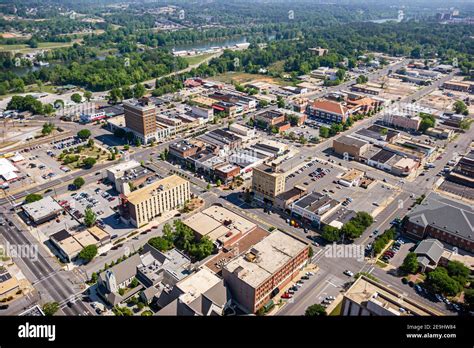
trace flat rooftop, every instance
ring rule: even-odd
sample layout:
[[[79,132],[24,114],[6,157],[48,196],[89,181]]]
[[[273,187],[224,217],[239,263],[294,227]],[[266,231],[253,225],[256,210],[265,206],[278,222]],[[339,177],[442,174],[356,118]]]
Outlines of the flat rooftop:
[[[361,140],[351,136],[343,135],[333,141],[336,142],[341,143],[350,146],[352,146],[360,148],[368,143],[367,141]]]
[[[257,225],[225,208],[218,206],[212,206],[204,210],[191,216],[182,222],[185,224],[201,236],[207,236],[215,241],[220,237],[225,235],[233,230],[240,232],[243,235],[256,228]]]
[[[345,294],[344,296],[356,303],[363,304],[371,310],[375,310],[380,311],[381,315],[408,316],[437,316],[442,314],[435,309],[427,307],[425,303],[421,303],[400,294],[376,281],[363,277],[361,277],[353,283],[353,284]]]
[[[137,167],[141,165],[140,164],[138,161],[134,160],[128,160],[130,161],[125,161],[118,164],[114,166],[107,169],[110,172],[116,175],[123,172]]]
[[[201,295],[221,281],[222,280],[212,272],[205,268],[203,268],[198,271],[185,278],[175,285],[184,293],[179,297],[184,303],[189,304]]]
[[[356,169],[353,168],[348,171],[343,175],[342,175],[340,179],[350,181],[352,181],[364,175],[364,172],[360,170]]]
[[[254,288],[256,288],[299,254],[308,247],[306,244],[280,231],[275,230],[267,237],[255,245],[250,249],[250,253],[256,257],[247,257],[248,253],[240,256],[226,265],[225,269],[232,273],[236,270],[238,278]]]
[[[133,204],[136,204],[148,200],[152,196],[154,192],[159,191],[166,191],[178,186],[186,184],[187,182],[186,180],[176,175],[172,175],[165,178],[154,182],[149,185],[135,191],[134,191],[127,196],[128,201]]]
[[[333,199],[326,195],[321,194],[317,192],[313,192],[298,200],[294,204],[299,207],[306,210],[318,215],[328,210],[324,209],[327,205],[330,208],[336,206],[339,202]],[[319,210],[323,209],[323,211]]]
[[[63,210],[63,208],[50,196],[48,196],[38,201],[27,204],[22,206],[23,210],[34,220],[38,220],[43,218],[51,214],[53,214]]]

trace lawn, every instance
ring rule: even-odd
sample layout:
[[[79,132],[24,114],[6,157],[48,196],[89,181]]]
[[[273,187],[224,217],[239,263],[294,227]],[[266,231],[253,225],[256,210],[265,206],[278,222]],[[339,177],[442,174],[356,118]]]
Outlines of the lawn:
[[[226,83],[230,83],[235,82],[239,84],[246,84],[252,82],[264,82],[271,83],[279,85],[287,85],[288,83],[278,78],[274,78],[269,76],[257,74],[252,74],[241,72],[229,72],[222,74],[218,75],[212,78],[213,80],[220,81]]]
[[[195,65],[200,64],[207,59],[215,55],[215,53],[206,53],[208,54],[204,54],[192,56],[183,57],[188,63],[190,65]]]
[[[77,166],[82,162],[82,160],[88,157],[92,157],[96,159],[97,161],[97,164],[105,161],[108,160],[108,153],[104,154],[103,153],[103,152],[100,148],[96,147],[92,148],[84,147],[84,149],[79,153],[74,153],[71,155],[79,155],[79,160],[68,164],[66,165],[72,170],[79,168],[81,166]],[[99,155],[99,158],[97,159],[97,155]]]
[[[337,305],[332,311],[329,315],[330,316],[339,316],[341,315],[342,305],[343,301],[340,301]]]
[[[0,52],[5,51],[19,51],[23,53],[29,52],[41,49],[52,49],[57,48],[68,47],[73,45],[74,41],[72,42],[46,42],[38,43],[38,48],[32,48],[28,46],[30,45],[25,44],[21,44],[5,45],[7,44],[0,45]]]

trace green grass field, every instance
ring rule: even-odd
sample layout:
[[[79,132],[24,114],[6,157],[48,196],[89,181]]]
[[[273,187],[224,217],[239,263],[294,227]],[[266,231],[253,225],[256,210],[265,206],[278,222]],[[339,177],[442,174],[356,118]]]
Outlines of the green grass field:
[[[26,44],[1,45],[0,46],[0,52],[11,51],[18,51],[24,53],[30,52],[33,51],[40,49],[50,49],[66,47],[72,46],[74,42],[43,42],[38,44],[38,48],[31,48]]]
[[[194,65],[202,63],[205,60],[214,55],[214,53],[208,53],[206,54],[192,56],[186,57],[183,58],[188,62],[189,65]]]

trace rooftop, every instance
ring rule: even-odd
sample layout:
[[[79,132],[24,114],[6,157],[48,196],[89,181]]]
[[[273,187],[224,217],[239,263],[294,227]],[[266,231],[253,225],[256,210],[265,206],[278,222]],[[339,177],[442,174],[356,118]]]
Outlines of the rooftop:
[[[107,170],[115,175],[120,174],[123,172],[137,167],[141,165],[140,164],[138,161],[134,160],[130,160],[128,161],[124,161],[114,166],[107,169]]]
[[[323,195],[317,192],[313,192],[297,200],[294,205],[311,212],[318,215],[322,214],[332,207],[337,206],[338,202],[326,195]]]
[[[203,268],[198,271],[194,273],[177,283],[176,286],[181,290],[183,294],[180,298],[183,302],[188,304],[190,303],[201,295],[221,281],[222,280],[207,268]]]
[[[428,307],[424,303],[420,303],[401,294],[392,289],[387,287],[376,281],[363,276],[358,278],[344,295],[346,297],[355,303],[362,304],[371,311],[374,311],[380,315],[407,316],[437,316],[443,314],[436,310]]]
[[[23,205],[22,207],[25,212],[34,220],[38,220],[43,218],[51,214],[57,213],[63,209],[51,196],[48,196],[38,201]]]
[[[186,180],[176,175],[172,175],[170,176],[152,183],[149,185],[135,191],[134,191],[127,196],[128,201],[133,204],[137,204],[146,200],[152,197],[156,192],[161,191],[166,191],[178,186],[186,184],[187,182]]]
[[[314,101],[311,105],[314,109],[318,109],[326,111],[334,114],[345,115],[348,111],[348,110],[345,106],[340,103],[327,100],[316,100],[318,101]]]
[[[430,192],[421,204],[418,205],[407,215],[410,222],[424,227],[431,226],[461,238],[467,239],[472,242],[474,234],[474,207],[456,200],[451,199],[432,192]]]
[[[299,254],[309,246],[282,232],[275,230],[267,237],[258,243],[254,245],[246,255],[242,255],[227,264],[224,268],[228,271],[235,274],[242,281],[248,284],[254,288],[256,288]]]
[[[354,146],[360,148],[363,146],[368,144],[368,142],[363,140],[358,139],[354,137],[345,135],[343,135],[333,141],[336,142],[344,144],[350,146]]]

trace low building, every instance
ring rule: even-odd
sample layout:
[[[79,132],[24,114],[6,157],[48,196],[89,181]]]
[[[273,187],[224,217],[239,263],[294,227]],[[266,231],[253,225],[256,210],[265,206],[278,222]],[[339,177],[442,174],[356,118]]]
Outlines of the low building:
[[[2,178],[4,182],[10,182],[14,181],[19,178],[19,169],[14,166],[9,159],[5,158],[0,158],[0,174],[1,180]]]
[[[434,127],[432,128],[428,128],[425,132],[425,134],[440,139],[447,139],[451,138],[454,134],[454,132],[452,129],[440,128]]]
[[[274,206],[279,209],[283,211],[289,209],[292,203],[300,198],[306,193],[306,189],[304,187],[296,186],[280,194],[275,197],[275,202]]]
[[[408,213],[403,228],[404,233],[409,237],[414,239],[421,240],[428,238],[434,238],[446,243],[474,253],[474,209],[471,205],[430,192],[423,201]]]
[[[239,124],[237,123],[233,123],[229,126],[229,130],[232,132],[242,136],[249,137],[254,137],[256,133],[255,134],[255,129],[250,128]]]
[[[183,223],[193,231],[197,239],[202,239],[205,235],[213,241],[217,249],[225,248],[229,249],[235,242],[247,234],[253,231],[257,228],[257,225],[241,216],[236,214],[229,210],[219,206],[212,206],[200,212],[195,214],[183,221]]]
[[[325,195],[315,192],[313,192],[299,199],[290,205],[291,211],[291,216],[298,218],[318,228],[319,228],[323,219],[337,209],[337,208],[341,203]]]
[[[93,227],[88,228],[88,232],[96,239],[98,245],[102,246],[110,242],[111,238],[110,234],[100,228],[96,226],[91,226]]]
[[[38,225],[54,219],[59,216],[63,209],[51,196],[48,196],[38,201],[23,205],[22,209],[25,213],[29,219]]]
[[[380,93],[380,89],[367,85],[359,84],[355,84],[351,86],[351,90],[355,92],[359,92],[372,95],[379,95]]]
[[[362,171],[355,169],[351,169],[345,173],[338,179],[338,183],[344,186],[349,187],[355,187],[359,185],[361,179],[364,177],[365,173]]]
[[[223,280],[218,277],[206,268],[202,268],[181,281],[174,286],[167,297],[169,302],[155,315],[159,316],[222,316],[231,302],[231,296]]]
[[[73,261],[78,255],[84,247],[66,230],[64,229],[55,233],[50,236],[50,241],[59,253],[60,254],[60,258],[67,262]]]
[[[236,177],[240,174],[240,167],[237,166],[229,163],[224,163],[224,164],[217,166],[214,170],[214,176],[222,182],[224,183],[228,183],[230,182]]]
[[[441,316],[443,314],[437,310],[429,307],[424,303],[418,302],[398,292],[392,288],[384,285],[379,281],[373,280],[361,275],[344,294],[342,304],[341,315],[346,316],[397,316],[401,317],[408,316]]]
[[[445,89],[462,92],[469,92],[474,93],[474,86],[473,84],[468,82],[454,81],[447,81],[443,83],[442,87]]]
[[[128,195],[121,195],[119,209],[123,219],[130,222],[134,226],[139,227],[146,224],[164,212],[182,207],[191,197],[190,192],[189,182],[182,178],[176,175],[172,175],[163,179],[156,181],[149,185],[132,192]]]
[[[426,239],[421,241],[415,249],[414,252],[417,256],[417,260],[422,272],[426,272],[428,270],[433,270],[437,267],[439,260],[440,260],[444,250],[444,247],[442,243],[435,239]]]
[[[222,276],[235,300],[243,310],[249,313],[254,313],[260,308],[264,306],[276,295],[280,292],[282,288],[292,280],[306,264],[308,259],[309,251],[308,245],[280,231],[273,231],[270,235],[255,245],[245,254],[240,256],[226,264],[222,271]]]
[[[364,140],[359,139],[352,136],[343,135],[334,140],[333,141],[333,151],[337,154],[343,157],[347,156],[349,158],[353,158],[358,161],[364,156],[371,147],[370,143]]]
[[[202,142],[184,139],[173,143],[169,145],[169,150],[168,155],[173,159],[183,163],[187,158],[195,155],[203,149],[204,145]]]
[[[0,296],[3,298],[7,298],[10,296],[14,295],[20,288],[20,284],[17,278],[8,271],[5,267],[1,266],[0,267]]]
[[[150,184],[159,178],[151,169],[144,167],[140,166],[135,168],[125,171],[122,177],[118,178],[115,183],[115,189],[120,193],[126,195],[130,194],[134,190],[138,189]]]
[[[310,118],[313,118],[319,121],[327,123],[341,123],[346,121],[350,114],[346,106],[338,102],[331,101],[327,100],[317,100],[307,106],[306,112]]]
[[[323,56],[327,54],[328,53],[328,49],[323,48],[319,47],[314,47],[316,48],[309,48],[308,50],[313,54],[319,56]]]

